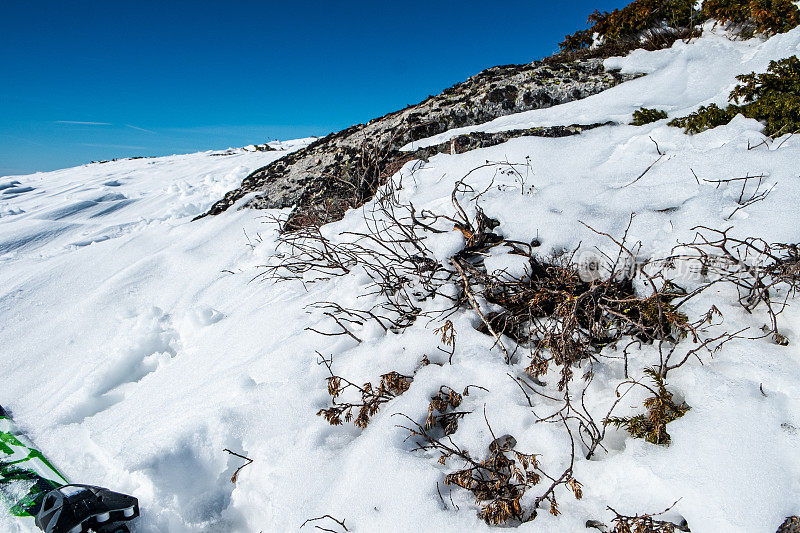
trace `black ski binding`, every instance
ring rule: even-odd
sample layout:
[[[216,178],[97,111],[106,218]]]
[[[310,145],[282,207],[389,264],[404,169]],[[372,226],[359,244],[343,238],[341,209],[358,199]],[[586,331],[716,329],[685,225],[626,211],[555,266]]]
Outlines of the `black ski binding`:
[[[137,498],[114,492],[104,488],[86,485],[69,484],[50,491],[44,496],[41,507],[35,518],[36,525],[46,533],[125,533],[129,532],[126,522],[133,520],[139,515],[139,510]]]

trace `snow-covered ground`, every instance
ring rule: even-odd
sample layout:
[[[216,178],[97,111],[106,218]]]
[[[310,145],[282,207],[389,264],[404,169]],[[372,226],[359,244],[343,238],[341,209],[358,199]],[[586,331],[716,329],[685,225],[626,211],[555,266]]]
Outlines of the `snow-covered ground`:
[[[419,321],[399,335],[366,325],[353,331],[364,341],[319,335],[305,328],[332,331],[331,320],[306,306],[322,300],[362,306],[368,280],[357,274],[311,284],[251,281],[263,264],[275,263],[276,229],[268,218],[280,212],[242,210],[190,222],[250,172],[287,152],[236,152],[231,155],[197,154],[94,164],[54,172],[0,178],[0,402],[69,479],[134,494],[143,508],[138,531],[289,531],[324,513],[345,520],[350,531],[488,531],[469,492],[444,486],[443,475],[455,469],[436,462],[438,455],[414,451],[394,412],[424,421],[430,397],[444,384],[461,391],[466,385],[479,385],[459,409],[468,410],[453,438],[476,458],[485,458],[490,437],[483,411],[496,434],[513,434],[521,451],[540,454],[541,465],[554,472],[570,458],[567,436],[560,425],[540,423],[508,373],[523,374],[526,358],[508,367],[490,337],[477,333],[475,313],[467,309],[452,317],[458,339],[452,365],[419,368],[409,391],[387,404],[363,432],[350,424],[333,428],[315,413],[327,405],[326,372],[317,352],[333,358],[336,372],[360,384],[390,371],[413,374],[423,356],[438,354],[437,322]],[[614,248],[579,222],[619,237],[635,211],[628,241],[642,243],[641,256],[664,256],[677,242],[690,240],[697,224],[780,242],[800,242],[800,137],[765,142],[759,122],[739,117],[729,125],[690,137],[660,121],[643,127],[613,125],[563,139],[519,138],[495,147],[408,164],[394,179],[404,184],[400,194],[418,208],[453,214],[450,194],[456,181],[470,173],[467,183],[483,193],[480,203],[506,238],[542,241],[542,250]],[[587,519],[610,521],[608,505],[625,514],[659,512],[678,500],[671,514],[684,517],[694,532],[773,532],[785,517],[800,511],[800,316],[793,304],[780,317],[788,348],[764,339],[731,341],[712,358],[691,361],[670,375],[669,386],[692,410],[668,426],[673,444],[660,447],[612,430],[606,440],[607,452],[576,461],[574,475],[583,485],[583,500],[559,491],[560,517],[543,512],[520,531],[583,531]],[[766,41],[734,41],[718,31],[672,49],[607,60],[609,65],[649,74],[582,101],[506,117],[470,130],[487,130],[616,120],[624,124],[639,105],[666,109],[673,117],[710,102],[723,103],[738,74],[764,70],[769,62],[800,52],[800,28]],[[686,310],[696,318],[714,303],[725,315],[719,332],[749,327],[756,337],[767,318],[762,309],[751,315],[735,305],[735,294],[721,288],[704,293]],[[600,418],[615,398],[614,387],[624,379],[618,364],[598,363],[588,394],[590,411]],[[762,174],[770,196],[734,214],[741,187],[705,181]],[[365,230],[361,209],[324,229],[328,235]],[[442,259],[459,248],[460,233],[432,237],[429,244]],[[491,167],[469,173],[488,160],[527,164],[520,177]],[[631,354],[632,373],[654,364],[652,346]],[[614,414],[640,413],[643,394],[631,393]],[[230,477],[242,461],[222,450],[226,448],[254,459],[232,484]],[[541,416],[554,405],[535,397],[534,411]],[[506,267],[511,259],[499,255],[486,263]],[[15,531],[18,525],[0,517],[0,530]],[[414,145],[443,141],[447,134]]]

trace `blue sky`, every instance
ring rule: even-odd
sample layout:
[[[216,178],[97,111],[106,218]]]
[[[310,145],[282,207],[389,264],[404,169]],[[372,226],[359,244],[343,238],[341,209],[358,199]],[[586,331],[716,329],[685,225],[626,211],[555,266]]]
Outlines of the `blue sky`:
[[[117,157],[182,153],[329,133],[417,102],[491,65],[527,62],[553,53],[565,34],[585,27],[588,14],[595,9],[608,10],[626,5],[627,1],[423,1],[386,2],[289,0],[212,2],[175,0],[114,2],[5,0],[0,27],[0,175],[48,170]]]

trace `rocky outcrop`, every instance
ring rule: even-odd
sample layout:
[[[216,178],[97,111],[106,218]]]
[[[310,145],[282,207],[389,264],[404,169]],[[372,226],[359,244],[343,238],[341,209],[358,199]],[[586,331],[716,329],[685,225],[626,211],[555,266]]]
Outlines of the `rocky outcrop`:
[[[633,76],[606,71],[599,59],[556,64],[534,63],[492,67],[418,104],[327,136],[254,172],[244,179],[240,187],[228,193],[205,214],[221,213],[248,194],[258,193],[242,207],[257,208],[280,208],[297,206],[294,218],[295,224],[322,223],[340,218],[346,209],[367,201],[378,185],[407,161],[443,150],[442,146],[411,153],[398,150],[404,145],[454,128],[484,123],[500,116],[547,107],[587,97],[609,88]],[[497,134],[473,134],[461,137],[462,151],[498,143],[508,138],[525,134],[560,135],[577,133],[585,127],[573,126],[562,129],[542,128]]]
[[[793,516],[786,519],[779,527],[776,533],[800,533],[800,517]]]

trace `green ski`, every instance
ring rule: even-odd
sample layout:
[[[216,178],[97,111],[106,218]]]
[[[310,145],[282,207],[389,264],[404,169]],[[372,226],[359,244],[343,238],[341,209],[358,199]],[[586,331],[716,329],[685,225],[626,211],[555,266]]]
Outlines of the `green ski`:
[[[0,499],[12,515],[26,521],[48,533],[116,533],[129,531],[126,523],[139,515],[138,502],[135,498],[93,486],[71,484],[19,429],[5,410],[0,405]]]

